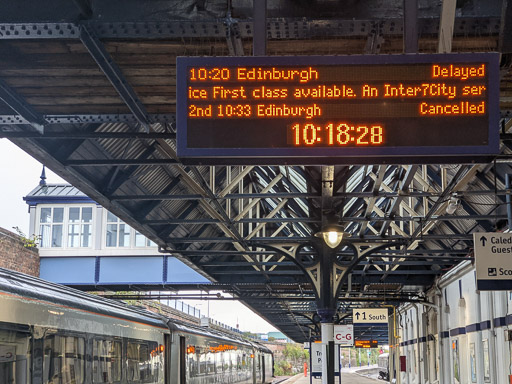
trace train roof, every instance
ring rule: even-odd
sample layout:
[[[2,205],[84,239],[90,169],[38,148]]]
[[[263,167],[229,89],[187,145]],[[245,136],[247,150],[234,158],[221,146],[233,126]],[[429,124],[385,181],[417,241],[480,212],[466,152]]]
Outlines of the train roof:
[[[68,287],[18,272],[0,268],[0,291],[26,298],[37,300],[95,313],[124,319],[130,321],[135,321],[163,328],[167,328],[166,323],[163,317],[159,315],[145,310],[132,307],[119,301],[104,298],[90,294]]]
[[[256,341],[251,340],[250,343],[251,343],[257,347],[259,349],[264,352],[272,354],[272,351],[266,346]]]
[[[130,321],[135,321],[166,329],[175,330],[216,339],[223,342],[229,342],[257,348],[265,352],[272,353],[267,347],[252,341],[245,340],[240,337],[212,329],[181,322],[174,319],[169,319],[163,316],[146,310],[142,308],[138,308],[119,301],[105,298],[62,285],[48,281],[23,273],[0,268],[0,292],[4,292],[24,298],[46,302],[95,313],[124,319]]]
[[[174,330],[193,334],[207,337],[238,344],[244,345],[248,347],[254,347],[255,344],[238,336],[226,333],[213,329],[206,327],[197,326],[189,324],[176,322],[174,320],[170,320],[170,325]],[[268,348],[257,345],[258,349],[268,349]]]

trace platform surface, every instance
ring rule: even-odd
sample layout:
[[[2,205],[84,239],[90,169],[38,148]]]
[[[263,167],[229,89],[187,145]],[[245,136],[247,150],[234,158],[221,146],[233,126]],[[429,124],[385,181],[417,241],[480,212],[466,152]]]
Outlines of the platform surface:
[[[386,381],[370,378],[356,374],[354,370],[347,370],[343,369],[341,375],[341,384],[375,384],[379,382],[383,384],[387,383]],[[305,377],[303,373],[301,373],[290,378],[280,383],[283,384],[310,384],[310,379],[309,374]],[[315,384],[321,384],[321,379],[317,379],[313,378],[312,383]],[[339,384],[340,382],[337,376],[335,379],[335,384]]]

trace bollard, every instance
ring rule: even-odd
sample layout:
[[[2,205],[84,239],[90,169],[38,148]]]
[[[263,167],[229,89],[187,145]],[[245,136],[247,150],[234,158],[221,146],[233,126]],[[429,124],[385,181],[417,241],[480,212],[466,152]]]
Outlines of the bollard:
[[[304,377],[307,377],[307,370],[308,368],[307,369],[307,364],[305,361],[304,363]]]

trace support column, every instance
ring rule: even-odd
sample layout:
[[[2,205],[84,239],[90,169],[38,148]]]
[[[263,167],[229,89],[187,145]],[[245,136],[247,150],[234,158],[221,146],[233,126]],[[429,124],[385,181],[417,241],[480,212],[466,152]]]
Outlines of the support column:
[[[324,244],[322,244],[322,254],[320,260],[320,271],[321,275],[320,286],[320,299],[318,303],[318,308],[317,312],[321,320],[322,359],[322,384],[334,384],[334,338],[334,333],[333,329],[334,323],[334,317],[336,313],[337,305],[337,299],[335,296],[335,287],[333,274],[334,264],[334,251]]]
[[[331,322],[329,323],[322,323],[321,326],[322,355],[322,384],[334,384],[334,344],[333,340],[334,334],[333,328],[334,324]]]
[[[267,0],[254,0],[253,3],[253,56],[262,56],[266,55],[267,32],[266,27],[266,18]]]

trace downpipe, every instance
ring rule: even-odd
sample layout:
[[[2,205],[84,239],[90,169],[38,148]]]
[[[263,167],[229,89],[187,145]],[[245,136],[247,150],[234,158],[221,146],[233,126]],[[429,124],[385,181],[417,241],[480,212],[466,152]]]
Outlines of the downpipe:
[[[437,356],[439,367],[439,375],[437,383],[444,383],[445,368],[444,349],[444,344],[442,334],[444,324],[442,318],[442,292],[439,286],[437,281],[435,285],[435,290],[436,300],[438,304],[433,306],[434,309],[437,313],[436,319],[437,324],[438,342],[437,349],[438,347],[438,356]]]

